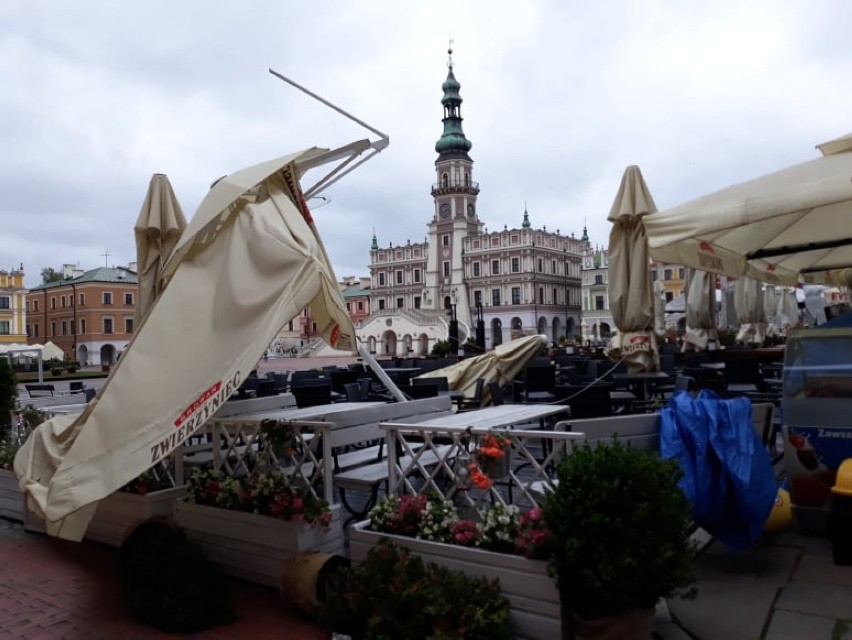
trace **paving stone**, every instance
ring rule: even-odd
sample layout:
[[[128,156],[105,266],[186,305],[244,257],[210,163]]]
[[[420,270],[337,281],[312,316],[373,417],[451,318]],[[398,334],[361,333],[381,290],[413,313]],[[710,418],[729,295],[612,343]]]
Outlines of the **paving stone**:
[[[743,552],[733,552],[714,544],[699,560],[698,576],[700,581],[725,581],[746,584],[759,582],[781,586],[789,580],[800,558],[802,550],[794,547],[759,547]]]
[[[773,616],[764,640],[789,640],[820,639],[829,640],[835,625],[835,619],[826,617],[788,611],[778,610]]]
[[[834,584],[842,586],[852,587],[852,566],[843,566],[835,565],[831,555],[815,554],[806,554],[797,565],[792,577],[796,580]]]
[[[829,617],[837,619],[852,619],[852,586],[844,586],[822,582],[793,580],[785,586],[776,603],[776,609],[791,611]]]
[[[698,584],[698,597],[693,600],[670,600],[669,605],[675,620],[689,633],[704,640],[754,640],[760,637],[778,590],[775,584],[749,583],[734,583],[727,581],[709,581],[701,580]]]

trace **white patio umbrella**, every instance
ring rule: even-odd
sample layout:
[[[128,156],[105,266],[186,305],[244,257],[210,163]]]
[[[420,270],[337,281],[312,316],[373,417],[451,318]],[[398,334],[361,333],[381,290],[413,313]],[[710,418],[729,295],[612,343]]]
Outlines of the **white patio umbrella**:
[[[547,337],[542,335],[533,335],[516,339],[502,344],[490,351],[478,356],[462,360],[452,365],[417,376],[421,378],[440,377],[447,377],[449,389],[463,392],[467,396],[473,395],[478,378],[483,378],[486,383],[494,381],[502,385],[508,384],[525,368],[527,363],[542,352],[548,342]],[[487,386],[483,391],[483,403],[490,397]]]
[[[171,254],[187,224],[182,210],[167,175],[157,173],[151,177],[147,193],[134,228],[137,256],[138,296],[135,312],[135,326],[139,327],[163,289],[161,274],[164,265]]]
[[[734,289],[734,305],[737,317],[740,323],[740,327],[736,337],[736,342],[761,345],[765,342],[766,328],[766,316],[764,308],[764,296],[761,283],[749,277],[741,277],[736,281]]]
[[[847,283],[852,269],[852,238],[848,222],[852,216],[852,134],[817,146],[824,156],[719,191],[647,217],[644,221],[652,259],[737,277],[746,275],[765,282],[793,285],[799,281]]]
[[[778,313],[778,294],[774,285],[768,284],[764,286],[764,310],[767,324],[766,333],[767,337],[772,337],[777,336],[779,332]]]
[[[51,341],[49,341],[42,347],[42,356],[45,360],[56,359],[63,359],[65,355],[63,350]]]
[[[298,180],[303,168],[337,156],[319,149],[310,149],[236,172],[215,184],[199,207],[161,276],[168,283],[101,391],[82,413],[58,416],[40,425],[18,452],[14,466],[31,508],[44,518],[49,534],[80,541],[99,501],[164,458],[218,410],[252,370],[279,329],[308,305],[325,340],[334,348],[354,350],[352,325],[336,285],[336,278],[305,203]]]
[[[687,274],[688,283],[686,297],[686,333],[683,346],[684,352],[690,348],[696,351],[703,351],[707,348],[709,340],[713,338],[718,344],[718,331],[716,325],[715,275],[702,270],[688,269]]]
[[[638,166],[629,166],[624,172],[620,186],[608,217],[612,225],[609,241],[609,299],[613,320],[619,332],[612,339],[607,353],[612,360],[625,358],[629,371],[659,371],[659,354],[654,331],[654,315],[655,311],[648,253],[643,220],[658,211]]]

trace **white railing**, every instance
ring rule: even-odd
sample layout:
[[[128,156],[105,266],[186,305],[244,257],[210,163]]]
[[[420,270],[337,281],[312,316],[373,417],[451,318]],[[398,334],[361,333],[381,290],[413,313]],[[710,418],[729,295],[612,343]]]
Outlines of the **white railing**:
[[[206,464],[228,476],[242,476],[251,477],[264,469],[271,467],[279,468],[290,476],[291,482],[310,491],[314,497],[320,497],[331,503],[333,497],[332,478],[332,458],[328,435],[329,424],[318,422],[279,422],[279,427],[289,429],[292,434],[292,441],[283,452],[276,452],[261,432],[261,419],[214,419],[209,421],[201,431],[184,443],[177,453],[175,475],[179,484],[185,481],[187,465]]]
[[[506,454],[508,463],[502,474],[492,478],[490,486],[481,488],[474,483],[470,467],[483,436],[492,432],[486,429],[458,429],[436,426],[415,426],[398,423],[383,423],[388,443],[389,494],[429,494],[473,508],[485,502],[507,504],[529,507],[541,504],[548,490],[555,486],[557,464],[574,449],[575,443],[585,440],[585,434],[560,431],[510,429],[499,433],[508,437],[510,444]]]

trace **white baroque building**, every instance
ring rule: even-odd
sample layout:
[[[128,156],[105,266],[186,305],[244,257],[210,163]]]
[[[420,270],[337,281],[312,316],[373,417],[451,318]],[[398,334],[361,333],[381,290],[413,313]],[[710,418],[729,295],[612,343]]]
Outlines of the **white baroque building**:
[[[433,214],[427,225],[427,241],[380,248],[374,232],[370,254],[370,315],[355,326],[359,339],[378,355],[427,355],[438,340],[449,339],[451,320],[457,320],[459,344],[478,338],[486,351],[517,336],[535,333],[546,335],[552,343],[580,334],[582,258],[590,250],[586,231],[580,239],[533,228],[525,209],[520,227],[490,233],[482,222],[476,202],[481,187],[473,178],[473,161],[469,154],[472,145],[462,130],[460,85],[454,75],[451,49],[447,77],[443,85],[443,134],[436,143],[435,180],[432,186]],[[478,322],[483,329],[477,337]]]

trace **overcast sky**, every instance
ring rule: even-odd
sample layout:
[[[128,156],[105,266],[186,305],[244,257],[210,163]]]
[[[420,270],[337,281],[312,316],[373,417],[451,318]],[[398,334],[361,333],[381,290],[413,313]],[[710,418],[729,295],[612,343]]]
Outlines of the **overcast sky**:
[[[814,145],[851,132],[852,3],[843,0],[682,2],[678,1],[404,2],[318,2],[191,0],[45,2],[5,0],[0,5],[0,127],[3,131],[0,269],[25,267],[28,287],[40,283],[40,269],[71,263],[85,269],[134,261],[133,227],[153,173],[166,173],[189,219],[216,177],[309,146],[335,147],[371,134],[267,73],[271,66],[391,136],[389,148],[324,193],[331,202],[317,208],[315,218],[338,276],[366,275],[373,227],[382,247],[423,240],[433,210],[431,196],[449,37],[453,37],[455,74],[462,86],[464,131],[473,144],[474,177],[480,184],[478,214],[490,230],[520,226],[526,201],[533,226],[579,235],[586,221],[593,243],[606,245],[610,226],[606,218],[626,165],[639,165],[660,210],[733,184],[818,156]]]

